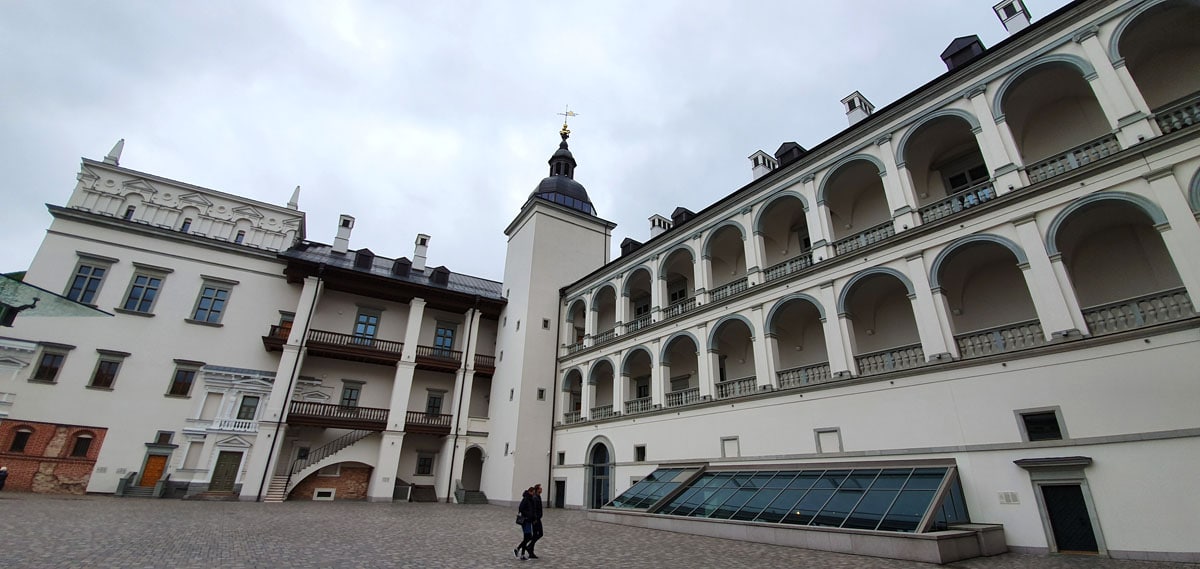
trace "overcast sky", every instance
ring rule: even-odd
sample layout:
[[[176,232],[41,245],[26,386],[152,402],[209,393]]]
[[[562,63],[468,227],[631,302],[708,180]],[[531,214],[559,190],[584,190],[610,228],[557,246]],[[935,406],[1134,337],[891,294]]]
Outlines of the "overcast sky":
[[[504,229],[542,178],[557,144],[564,104],[580,114],[571,121],[570,147],[578,163],[575,178],[585,186],[600,216],[614,222],[613,253],[624,238],[648,239],[648,216],[682,206],[697,211],[751,181],[749,155],[794,140],[809,149],[848,126],[839,100],[857,89],[880,108],[946,71],[938,55],[955,37],[976,34],[990,47],[1008,35],[992,11],[993,0],[910,0],[744,2],[659,0],[574,2],[474,1],[18,1],[0,0],[0,98],[0,159],[8,172],[2,190],[0,273],[27,269],[51,220],[44,203],[65,204],[74,186],[81,156],[100,160],[118,139],[125,138],[124,167],[280,205],[301,185],[300,208],[307,213],[307,239],[331,244],[340,212],[357,217],[350,245],[388,257],[411,256],[416,233],[431,234],[429,265],[496,280],[503,279]],[[1035,21],[1065,4],[1067,0],[1025,0]]]

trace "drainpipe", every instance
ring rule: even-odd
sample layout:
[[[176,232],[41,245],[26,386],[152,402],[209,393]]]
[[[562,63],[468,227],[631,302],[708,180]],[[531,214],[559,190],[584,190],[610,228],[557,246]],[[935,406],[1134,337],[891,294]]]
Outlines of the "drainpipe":
[[[451,458],[449,466],[447,492],[446,502],[450,504],[453,491],[453,469],[455,460],[461,420],[462,403],[465,389],[460,389],[459,398],[457,404],[457,410],[455,414],[455,419]],[[470,354],[471,340],[475,315],[478,311],[479,296],[475,295],[475,303],[468,313],[468,320],[467,339],[464,351],[463,350],[464,358]],[[464,383],[463,387],[465,388],[465,368],[464,371]]]
[[[563,316],[562,312],[565,298],[565,289],[560,289],[560,299],[555,326],[554,347],[555,352],[554,367],[549,395],[552,403],[552,409],[550,419],[550,430],[548,460],[547,475],[547,484],[553,487],[553,468],[555,460],[554,448],[554,423],[557,410],[556,411],[558,393],[555,387],[558,383],[557,370],[558,372],[557,363],[558,358],[557,351],[559,348],[559,327],[562,321]],[[556,493],[551,499],[557,499]]]
[[[286,395],[287,399],[283,409],[283,415],[276,424],[259,490],[255,502],[261,502],[269,477],[271,461],[270,457],[274,454],[276,444],[279,438],[279,432],[288,410],[287,404],[292,396],[292,391],[298,371],[300,360],[300,356],[306,348],[307,342],[307,335],[317,300],[320,295],[323,279],[325,264],[321,263],[318,268],[318,281],[304,326],[301,341],[300,349],[291,369]]]

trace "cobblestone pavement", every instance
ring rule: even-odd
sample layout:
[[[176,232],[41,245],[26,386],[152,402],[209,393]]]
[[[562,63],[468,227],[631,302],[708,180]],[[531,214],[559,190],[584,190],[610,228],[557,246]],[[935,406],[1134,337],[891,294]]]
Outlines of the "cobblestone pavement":
[[[518,561],[511,552],[520,539],[519,529],[513,522],[515,507],[432,504],[372,504],[357,502],[292,502],[273,504],[134,499],[95,496],[59,497],[5,492],[0,493],[0,568],[187,568],[224,569],[290,567],[301,568],[447,568],[519,567],[529,569],[607,567],[663,569],[677,567],[767,568],[784,567],[843,568],[933,568],[937,565],[831,553],[662,532],[589,521],[581,511],[546,510],[546,536],[537,547],[540,560]],[[1124,561],[1086,557],[1007,555],[955,563],[948,567],[979,569],[1182,569],[1196,569],[1197,565]]]

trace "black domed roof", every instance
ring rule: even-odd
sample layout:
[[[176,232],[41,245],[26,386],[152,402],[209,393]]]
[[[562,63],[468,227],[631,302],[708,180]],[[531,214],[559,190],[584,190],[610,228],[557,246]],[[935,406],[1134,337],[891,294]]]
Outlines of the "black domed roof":
[[[557,203],[587,214],[594,216],[595,212],[586,190],[583,185],[573,179],[573,174],[576,162],[568,147],[567,142],[569,131],[565,126],[560,134],[563,139],[558,148],[549,160],[550,170],[550,175],[542,180],[531,194],[531,198],[536,197]]]

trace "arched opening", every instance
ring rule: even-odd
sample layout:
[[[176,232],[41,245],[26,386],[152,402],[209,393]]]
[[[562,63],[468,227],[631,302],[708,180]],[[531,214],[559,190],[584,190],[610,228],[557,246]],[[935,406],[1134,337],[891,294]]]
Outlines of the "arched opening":
[[[725,225],[714,232],[709,239],[705,253],[709,260],[712,299],[715,301],[745,289],[746,279],[746,261],[743,234],[737,226]]]
[[[564,328],[565,336],[561,341],[569,347],[582,347],[583,340],[586,333],[586,319],[587,311],[586,304],[583,299],[577,299],[571,303],[566,312],[566,320]]]
[[[644,268],[640,268],[633,271],[627,279],[625,287],[628,305],[627,312],[632,317],[626,326],[626,333],[634,332],[651,324],[652,296],[652,276],[649,270]]]
[[[1069,212],[1052,237],[1066,269],[1091,334],[1098,335],[1169,321],[1195,313],[1173,261],[1153,220],[1144,209],[1124,200],[1103,199],[1083,205]]]
[[[597,320],[597,330],[594,342],[598,343],[614,338],[616,334],[616,297],[615,290],[611,285],[603,287],[595,293],[592,303],[592,308]]]
[[[912,303],[909,297],[911,287],[896,276],[888,273],[872,273],[850,284],[850,288],[845,294],[844,310],[848,319],[852,351],[860,375],[868,375],[923,365],[925,360],[918,332]]]
[[[612,452],[603,441],[596,441],[588,453],[588,462],[587,467],[589,474],[588,480],[589,484],[589,497],[588,508],[597,509],[602,507],[610,501],[612,495],[613,469]]]
[[[942,115],[922,123],[906,138],[902,159],[911,178],[922,224],[950,216],[995,197],[990,175],[971,125],[966,119],[956,115]]]
[[[698,347],[694,339],[688,335],[680,335],[668,340],[664,352],[663,364],[666,369],[664,375],[665,387],[665,405],[669,407],[690,404],[699,401]]]
[[[672,252],[663,263],[661,270],[660,286],[666,285],[665,296],[667,306],[664,310],[664,318],[668,318],[682,314],[694,308],[696,304],[695,298],[694,267],[694,259],[689,249],[681,248]]]
[[[969,358],[1041,345],[1045,340],[1031,296],[1017,257],[1008,247],[992,241],[971,241],[952,248],[937,267],[935,277],[946,310],[960,357]]]
[[[1032,67],[1019,76],[1002,95],[1001,109],[1031,182],[1037,182],[1069,171],[1119,150],[1103,111],[1081,69],[1072,63],[1055,60]]]
[[[464,491],[480,491],[483,463],[483,454],[481,449],[476,446],[471,446],[464,452],[461,483]]]
[[[715,367],[717,377],[715,392],[716,398],[726,398],[751,394],[757,391],[753,330],[743,318],[730,318],[718,324],[712,335],[710,350],[715,353]]]
[[[781,301],[769,315],[767,326],[775,347],[774,352],[779,388],[799,387],[828,380],[830,376],[829,361],[821,311],[813,301],[805,298],[792,298]]]
[[[1117,45],[1119,53],[1147,104],[1161,117],[1160,112],[1188,100],[1194,101],[1200,92],[1200,75],[1194,71],[1200,68],[1200,34],[1195,33],[1200,27],[1200,3],[1195,0],[1175,0],[1161,3],[1145,10],[1131,21],[1120,36]]]
[[[564,377],[562,383],[561,391],[563,415],[563,422],[568,424],[577,422],[581,420],[582,396],[582,388],[583,380],[581,372],[577,369],[571,369]]]
[[[766,266],[763,272],[764,282],[777,279],[812,265],[811,240],[803,201],[795,196],[785,195],[774,200],[765,206],[755,229],[762,243],[763,261]]]
[[[648,411],[652,409],[651,381],[652,377],[652,363],[650,354],[647,350],[638,348],[631,352],[626,359],[622,372],[622,379],[628,382],[625,389],[626,397],[624,404],[624,413],[628,414]]]
[[[593,366],[589,376],[588,387],[591,391],[591,404],[588,417],[593,420],[611,417],[614,413],[614,372],[613,365],[607,360],[601,360]]]
[[[879,166],[868,160],[860,159],[851,161],[837,168],[823,185],[823,194],[833,234],[835,254],[844,254],[867,246],[894,234],[890,209],[887,202]]]

